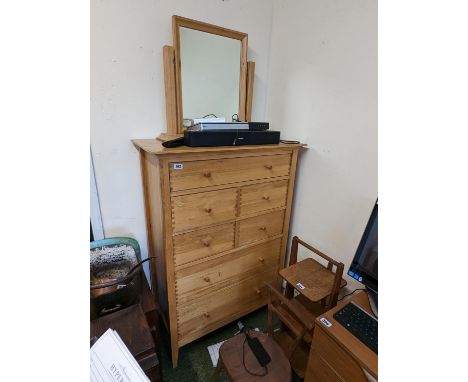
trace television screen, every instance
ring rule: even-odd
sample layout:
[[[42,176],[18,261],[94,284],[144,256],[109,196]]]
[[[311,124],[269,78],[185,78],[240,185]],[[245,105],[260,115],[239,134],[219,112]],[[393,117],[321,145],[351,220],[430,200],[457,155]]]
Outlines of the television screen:
[[[372,212],[361,240],[347,275],[352,277],[365,285],[369,288],[376,292],[378,287],[378,203],[376,203]]]

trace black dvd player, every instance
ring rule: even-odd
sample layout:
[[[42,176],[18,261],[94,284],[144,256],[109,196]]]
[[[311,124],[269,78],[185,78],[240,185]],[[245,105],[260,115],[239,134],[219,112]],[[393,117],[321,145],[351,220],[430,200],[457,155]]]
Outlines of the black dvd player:
[[[268,130],[261,131],[249,130],[213,130],[211,131],[184,131],[184,137],[183,144],[190,147],[230,146],[251,145],[278,144],[280,140],[280,132]]]
[[[248,122],[249,126],[249,130],[258,131],[264,131],[269,129],[269,123],[267,122]]]

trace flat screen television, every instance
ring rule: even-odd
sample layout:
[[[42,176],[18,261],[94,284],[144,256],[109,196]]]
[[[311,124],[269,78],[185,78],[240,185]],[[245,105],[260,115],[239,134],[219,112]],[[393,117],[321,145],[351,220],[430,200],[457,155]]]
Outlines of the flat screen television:
[[[376,202],[364,232],[361,239],[350,267],[347,274],[360,282],[364,284],[369,292],[370,301],[377,309],[378,279],[378,202]]]

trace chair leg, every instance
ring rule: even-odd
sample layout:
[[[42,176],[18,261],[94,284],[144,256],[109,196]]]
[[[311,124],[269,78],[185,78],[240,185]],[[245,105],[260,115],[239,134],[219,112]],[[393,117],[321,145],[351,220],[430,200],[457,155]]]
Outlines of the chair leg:
[[[294,296],[294,289],[291,285],[287,283],[285,288],[285,292],[284,294],[288,299],[292,299]]]
[[[324,298],[320,301],[322,307],[324,310],[324,312],[328,304],[329,297],[328,296]]]
[[[218,361],[217,366],[211,380],[211,382],[216,382],[217,378],[218,379],[221,372],[223,368],[223,364],[221,358],[219,358]]]
[[[268,306],[268,335],[271,337],[273,337],[273,326],[272,313],[272,309],[271,311],[270,306]]]
[[[299,336],[297,336],[293,343],[290,346],[287,353],[286,354],[287,358],[290,360],[295,351],[297,347],[301,342],[303,338],[306,333],[306,329],[302,330]]]

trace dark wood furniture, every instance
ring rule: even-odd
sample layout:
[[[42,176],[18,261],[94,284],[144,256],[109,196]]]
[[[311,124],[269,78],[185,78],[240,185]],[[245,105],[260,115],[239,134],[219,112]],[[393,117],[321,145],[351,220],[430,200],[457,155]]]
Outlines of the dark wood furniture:
[[[258,362],[247,343],[246,338],[244,334],[240,334],[224,342],[220,349],[218,364],[211,382],[215,382],[224,368],[227,374],[232,381],[237,382],[251,382],[258,381],[281,382],[291,382],[291,367],[288,360],[279,346],[268,336],[260,332],[252,331],[248,334],[252,337],[257,337],[271,358],[271,362],[267,366],[267,372],[265,376],[255,376],[249,373],[246,368],[253,374],[264,374],[265,370]]]
[[[336,305],[339,289],[347,284],[342,277],[344,265],[334,260],[295,236],[292,243],[289,267],[280,270],[280,275],[287,283],[284,295],[280,285],[268,284],[269,290],[268,319],[269,335],[273,337],[273,314],[275,314],[285,326],[287,330],[275,334],[275,338],[284,350],[295,372],[303,379],[306,368],[308,355],[315,325],[315,318],[332,307]],[[302,245],[329,263],[325,266],[310,258],[297,262],[298,243]],[[295,297],[294,289],[298,292]]]
[[[366,291],[359,294],[339,304],[316,319],[315,326],[314,336],[307,369],[305,377],[305,382],[332,382],[336,381],[343,382],[363,382],[374,381],[378,379],[378,355],[360,341],[333,318],[333,314],[342,308],[343,306],[352,301],[369,313],[372,314]],[[318,320],[325,317],[333,326],[327,327]]]
[[[110,328],[115,329],[145,373],[152,382],[161,380],[160,373],[160,365],[155,345],[158,338],[158,316],[154,297],[151,292],[145,277],[143,275],[143,283],[140,303],[101,317],[90,322],[90,332],[91,338],[95,336],[99,337]]]
[[[158,343],[159,333],[159,326],[160,310],[156,302],[155,296],[150,289],[149,285],[145,276],[143,276],[143,284],[142,288],[140,301],[140,305],[145,316],[153,338],[156,345]]]

